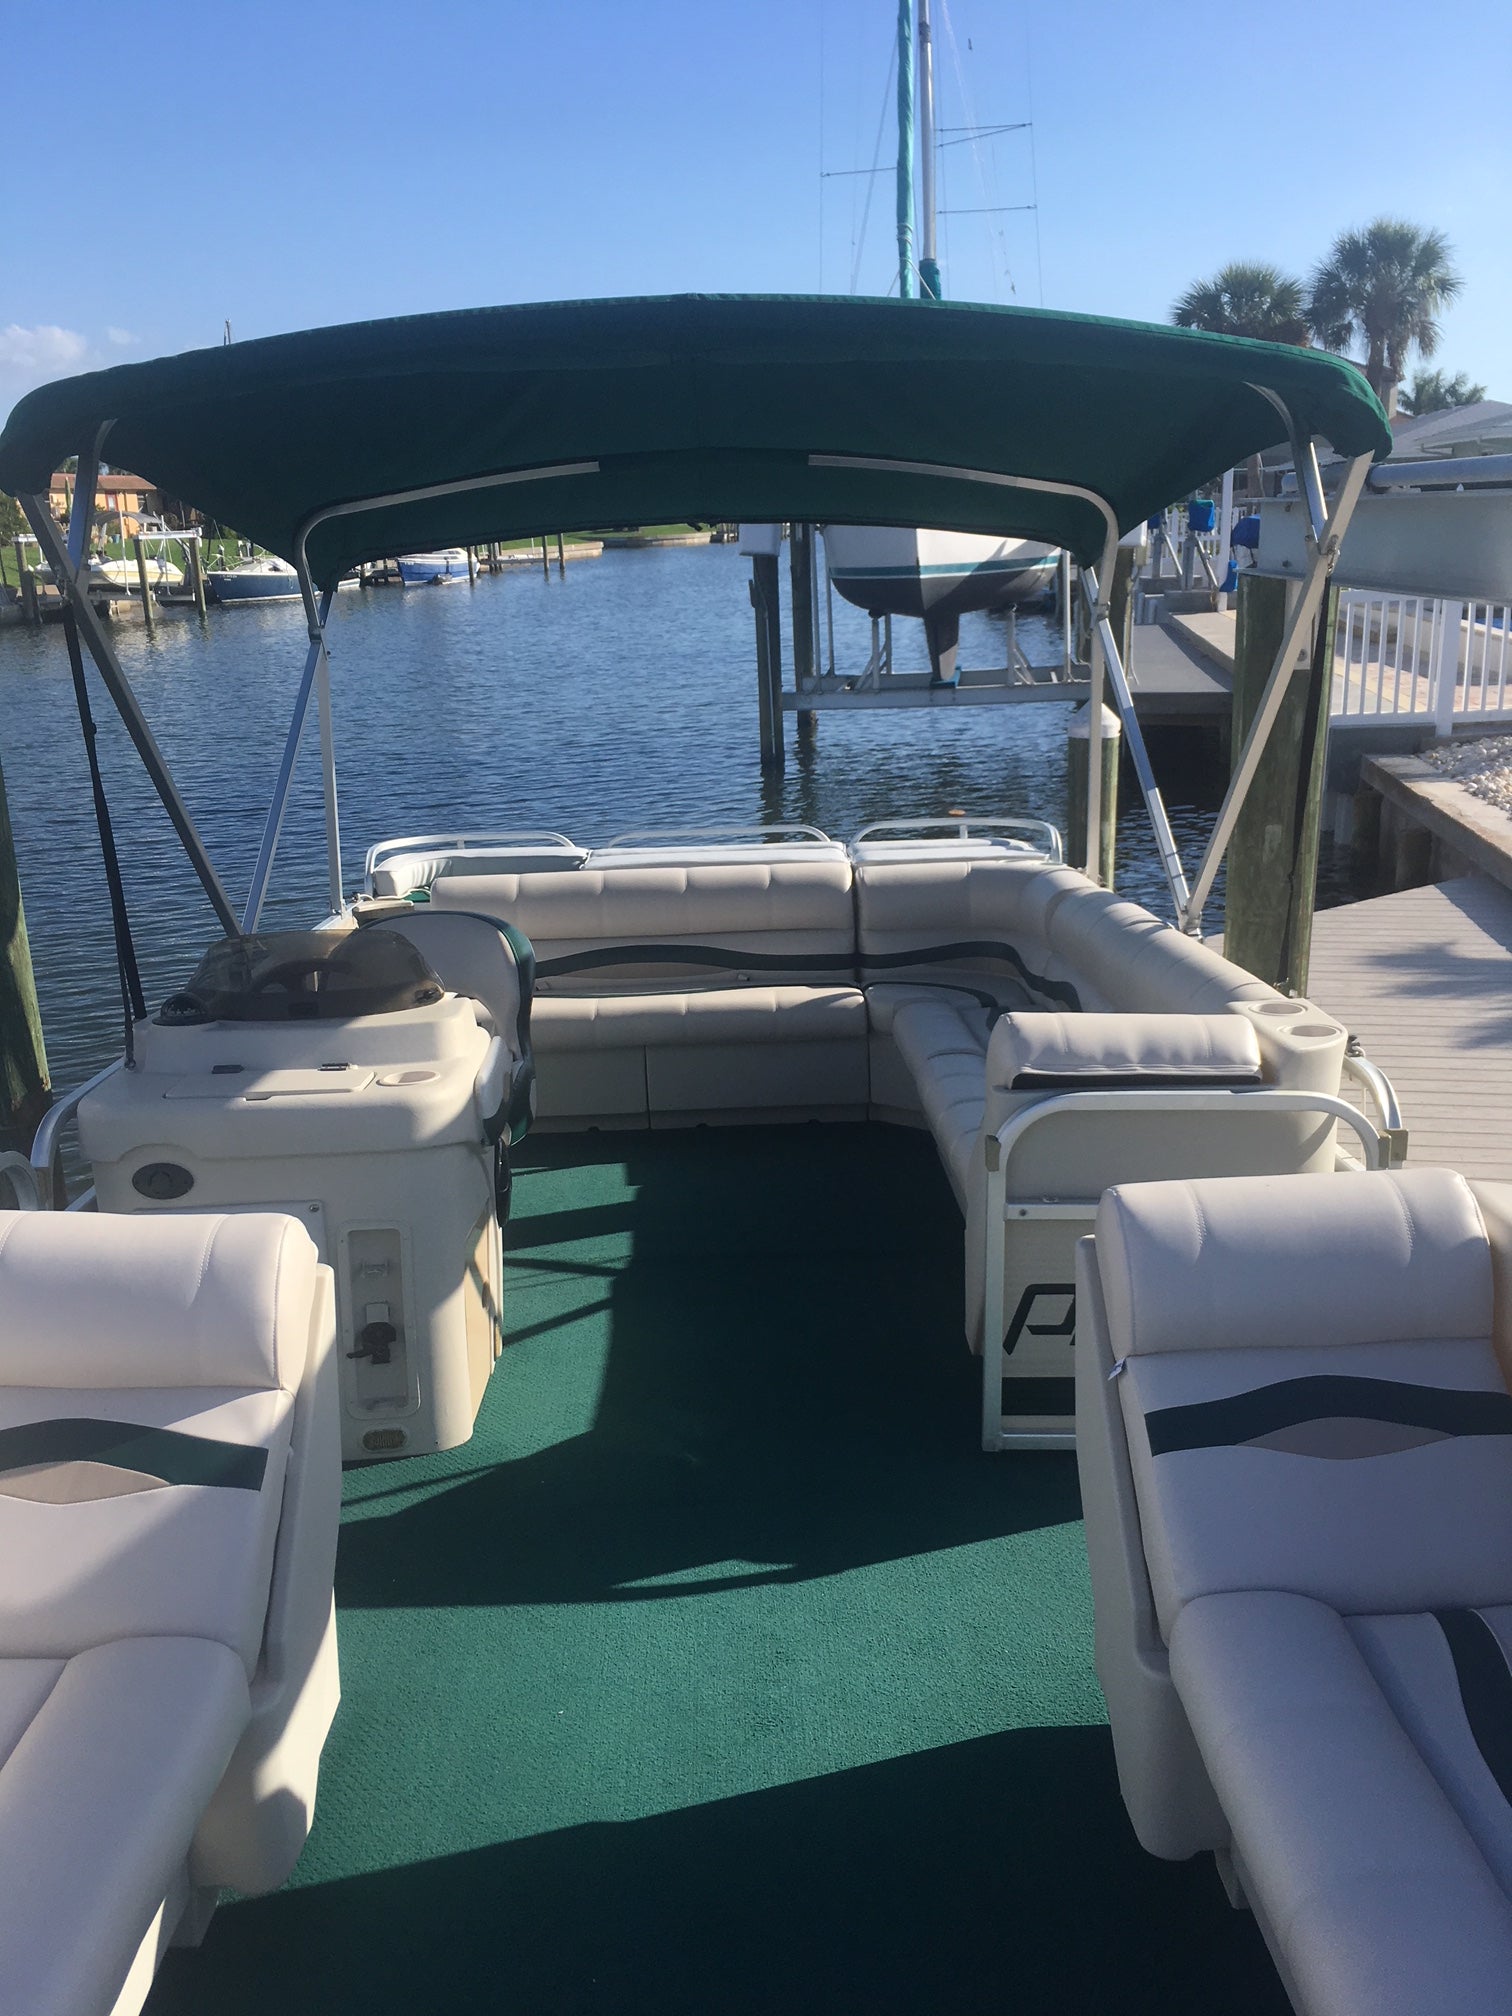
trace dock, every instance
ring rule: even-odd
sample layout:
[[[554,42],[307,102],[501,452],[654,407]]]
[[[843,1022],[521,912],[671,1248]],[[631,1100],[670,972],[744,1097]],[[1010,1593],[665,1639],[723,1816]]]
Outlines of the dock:
[[[1347,1026],[1397,1089],[1409,1137],[1408,1166],[1444,1165],[1472,1178],[1512,1178],[1512,892],[1480,874],[1473,874],[1319,912],[1314,923],[1308,993]]]

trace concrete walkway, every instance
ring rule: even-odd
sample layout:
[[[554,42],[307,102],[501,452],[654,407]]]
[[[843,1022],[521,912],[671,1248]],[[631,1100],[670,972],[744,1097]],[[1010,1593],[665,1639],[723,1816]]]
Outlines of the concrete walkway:
[[[1512,1178],[1512,893],[1477,874],[1317,913],[1313,934],[1309,996],[1348,1026],[1395,1084],[1409,1136],[1408,1165],[1445,1165],[1473,1177]]]

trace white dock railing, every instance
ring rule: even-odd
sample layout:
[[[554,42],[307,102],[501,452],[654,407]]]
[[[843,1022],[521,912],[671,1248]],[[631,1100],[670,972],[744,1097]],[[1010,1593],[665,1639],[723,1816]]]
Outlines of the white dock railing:
[[[1347,590],[1340,594],[1336,633],[1331,719],[1348,723],[1417,722],[1447,736],[1455,728],[1512,723],[1512,605]]]

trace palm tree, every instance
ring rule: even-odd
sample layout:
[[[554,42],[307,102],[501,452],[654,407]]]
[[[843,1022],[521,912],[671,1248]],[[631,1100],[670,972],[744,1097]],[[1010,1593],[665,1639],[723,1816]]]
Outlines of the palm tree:
[[[1445,411],[1480,402],[1486,398],[1486,386],[1470,382],[1467,373],[1459,372],[1451,378],[1443,371],[1418,369],[1410,385],[1399,393],[1399,405],[1401,410],[1414,417]]]
[[[1307,318],[1317,340],[1326,348],[1342,353],[1357,345],[1364,353],[1363,371],[1391,417],[1396,413],[1397,388],[1414,347],[1424,359],[1434,354],[1440,334],[1436,314],[1459,295],[1463,281],[1451,264],[1452,249],[1443,231],[1421,229],[1401,220],[1381,218],[1363,229],[1343,232],[1313,276]]]
[[[1179,327],[1305,346],[1309,338],[1302,284],[1267,263],[1231,262],[1209,280],[1194,283],[1173,306],[1170,319]]]
[[[1227,264],[1210,280],[1194,283],[1173,306],[1170,317],[1177,326],[1222,334],[1306,346],[1309,339],[1302,283],[1268,264],[1241,261]],[[1247,460],[1247,490],[1253,498],[1263,494],[1263,464],[1258,453]]]

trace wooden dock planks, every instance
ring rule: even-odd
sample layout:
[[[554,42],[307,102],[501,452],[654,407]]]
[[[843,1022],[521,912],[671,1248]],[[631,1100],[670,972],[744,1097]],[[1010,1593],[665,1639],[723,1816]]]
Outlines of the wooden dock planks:
[[[1472,1177],[1512,1178],[1512,893],[1477,874],[1317,913],[1313,932],[1309,995],[1348,1027],[1395,1085],[1409,1132],[1408,1164],[1448,1166]]]

